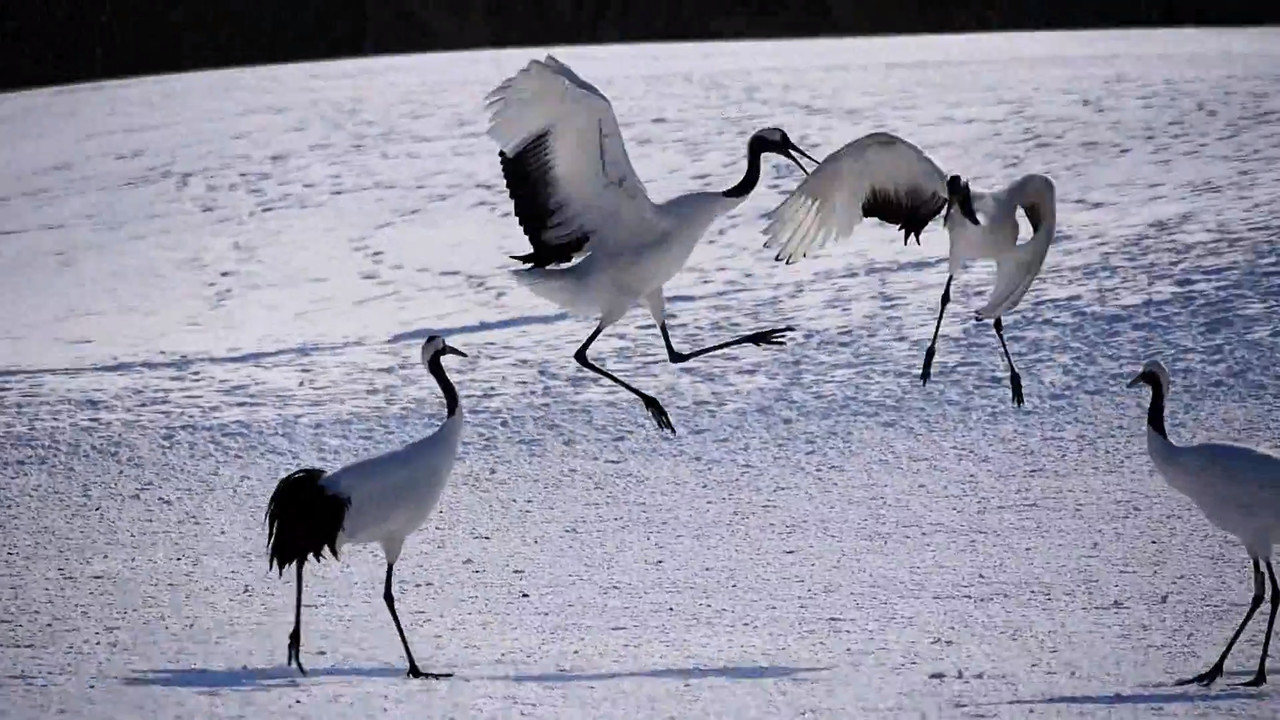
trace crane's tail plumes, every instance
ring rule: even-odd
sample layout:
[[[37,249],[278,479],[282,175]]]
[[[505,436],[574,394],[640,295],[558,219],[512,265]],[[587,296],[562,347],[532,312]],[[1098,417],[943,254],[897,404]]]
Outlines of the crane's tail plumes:
[[[590,316],[600,312],[600,307],[581,271],[581,263],[565,268],[548,268],[532,267],[510,270],[512,275],[518,283],[539,297],[551,302],[563,309],[579,315]]]
[[[269,568],[273,565],[282,573],[289,564],[305,562],[309,554],[319,561],[326,546],[334,558],[338,559],[337,539],[343,527],[350,500],[323,487],[320,482],[326,475],[324,470],[303,467],[280,480],[268,503],[265,518],[268,524]]]

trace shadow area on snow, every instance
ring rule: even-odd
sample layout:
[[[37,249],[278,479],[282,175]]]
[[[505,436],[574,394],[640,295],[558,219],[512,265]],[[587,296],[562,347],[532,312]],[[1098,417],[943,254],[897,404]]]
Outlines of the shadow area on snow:
[[[123,685],[130,686],[178,688],[200,691],[235,690],[261,690],[296,686],[306,681],[321,678],[406,678],[404,667],[345,667],[309,668],[305,678],[292,667],[275,666],[260,668],[222,669],[204,668],[176,668],[135,670],[131,676],[122,678]],[[504,681],[524,683],[552,683],[595,682],[625,679],[662,679],[683,681],[709,679],[754,680],[788,679],[804,673],[825,671],[828,667],[748,666],[668,668],[644,670],[601,672],[557,672],[505,675],[473,676],[458,675],[454,677],[430,682],[469,681]]]
[[[124,685],[131,686],[182,688],[197,690],[247,690],[294,686],[300,682],[317,678],[393,678],[406,676],[405,668],[398,667],[330,667],[308,668],[305,678],[294,668],[286,666],[228,669],[198,668],[175,668],[135,670],[132,675],[122,679]]]
[[[691,680],[714,679],[753,680],[788,679],[802,674],[830,670],[830,667],[750,666],[724,666],[718,667],[668,668],[644,670],[601,672],[554,672],[475,678],[489,680],[506,680],[525,683],[551,683],[594,682],[624,679],[652,679]]]
[[[1018,706],[1039,705],[1094,705],[1103,706],[1189,704],[1250,700],[1266,700],[1269,696],[1266,688],[1253,688],[1239,687],[1228,684],[1205,688],[1194,686],[1177,686],[1169,682],[1151,684],[1147,690],[1090,695],[1064,695],[1033,699],[1015,699],[993,704]],[[1228,671],[1223,677],[1252,677],[1254,672]]]

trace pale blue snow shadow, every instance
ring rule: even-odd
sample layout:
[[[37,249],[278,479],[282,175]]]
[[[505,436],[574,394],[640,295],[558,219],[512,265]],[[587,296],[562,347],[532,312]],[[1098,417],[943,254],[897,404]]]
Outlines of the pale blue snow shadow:
[[[1157,692],[1115,693],[1098,695],[1058,696],[1039,699],[1013,700],[997,704],[1012,705],[1105,705],[1110,706],[1133,705],[1192,704],[1227,701],[1246,700],[1261,700],[1269,697],[1265,692],[1236,690],[1227,690],[1215,692],[1210,690],[1202,690],[1198,692],[1192,691],[1163,693]],[[998,703],[985,703],[989,705]]]
[[[746,666],[727,666],[715,668],[673,668],[631,671],[573,673],[569,672],[555,672],[483,678],[493,680],[509,680],[515,682],[540,682],[544,683],[585,682],[638,678],[685,680],[718,679],[749,680],[785,679],[804,673],[826,671],[832,667]]]
[[[433,334],[449,337],[534,325],[552,324],[570,318],[570,314],[565,312],[551,314],[522,316],[497,321],[485,321],[445,328],[422,328],[394,334],[387,340],[387,344],[397,344],[409,341],[423,340]]]
[[[398,678],[407,676],[404,668],[390,667],[337,667],[309,668],[305,677],[292,667],[275,666],[260,668],[222,669],[200,668],[178,668],[135,670],[133,676],[123,678],[123,684],[129,686],[141,686],[183,688],[200,691],[221,690],[260,690],[296,686],[301,682],[318,678]]]

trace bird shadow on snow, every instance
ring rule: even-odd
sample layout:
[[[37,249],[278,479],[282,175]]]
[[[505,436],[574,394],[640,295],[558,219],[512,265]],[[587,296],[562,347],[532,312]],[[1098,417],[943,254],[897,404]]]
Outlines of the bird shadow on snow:
[[[805,673],[825,671],[831,667],[749,666],[725,666],[717,667],[663,668],[659,669],[603,672],[554,672],[485,677],[474,679],[495,680],[508,680],[514,682],[549,683],[592,682],[625,679],[670,679],[683,681],[709,679],[753,680],[786,679]]]
[[[277,666],[273,667],[229,669],[195,668],[178,668],[134,670],[132,676],[123,678],[123,685],[136,686],[182,688],[200,691],[219,690],[264,690],[274,688],[294,687],[305,681],[317,678],[396,678],[405,677],[405,668],[391,667],[349,667],[309,668],[307,676],[303,677],[292,667]]]
[[[123,678],[123,685],[131,686],[181,688],[199,691],[237,690],[263,690],[292,687],[316,678],[405,678],[405,669],[397,667],[350,667],[310,668],[305,678],[291,667],[276,666],[261,668],[223,669],[201,668],[179,668],[134,670],[132,676]],[[565,672],[467,677],[459,675],[455,680],[501,681],[539,683],[595,682],[611,680],[638,678],[683,680],[720,679],[749,680],[787,679],[803,673],[825,671],[830,667],[756,666],[726,666],[706,668],[673,668],[627,671],[571,673]]]
[[[989,704],[1016,705],[1129,705],[1196,704],[1229,701],[1256,700],[1266,700],[1269,696],[1266,690],[1227,686],[1216,689],[1176,686],[1169,683],[1159,683],[1149,686],[1149,690],[1092,695],[1066,695],[1032,699],[1018,699]],[[1251,677],[1253,673],[1237,673],[1227,672],[1226,676],[1247,675]]]

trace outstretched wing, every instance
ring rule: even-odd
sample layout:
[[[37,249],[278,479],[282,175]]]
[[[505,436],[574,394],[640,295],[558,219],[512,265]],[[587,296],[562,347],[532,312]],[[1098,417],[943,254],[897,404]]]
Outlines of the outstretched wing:
[[[517,259],[539,266],[571,261],[580,252],[599,252],[648,239],[661,230],[661,219],[630,162],[612,106],[606,96],[550,54],[543,60],[535,60],[492,90],[485,99],[490,115],[489,136],[498,144],[501,167],[516,216],[534,251]]]
[[[1056,228],[1056,192],[1054,184],[1047,176],[1029,173],[1013,183],[1004,193],[1003,201],[1011,202],[1022,209],[1031,227],[1032,235],[1028,241],[1015,245],[1012,249],[996,258],[995,282],[987,303],[976,311],[978,319],[993,319],[1016,307],[1042,269]]]
[[[896,225],[904,231],[904,241],[914,233],[919,243],[919,234],[947,205],[946,175],[924,152],[910,142],[889,133],[878,132],[866,135],[849,143],[824,159],[782,203],[768,213],[766,248],[778,248],[776,259],[793,263],[806,256],[810,249],[821,247],[829,241],[848,237],[863,218],[874,218]]]

